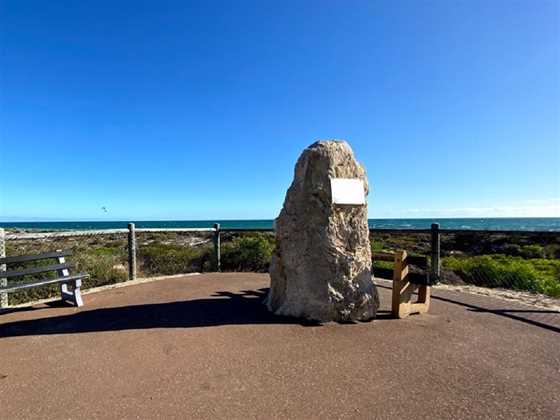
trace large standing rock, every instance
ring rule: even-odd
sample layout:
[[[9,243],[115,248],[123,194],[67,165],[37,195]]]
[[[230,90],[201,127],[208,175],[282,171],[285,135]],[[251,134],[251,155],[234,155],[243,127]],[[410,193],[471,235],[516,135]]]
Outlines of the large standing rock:
[[[375,317],[379,302],[371,271],[371,253],[367,215],[367,205],[347,205],[333,204],[331,189],[331,178],[357,178],[363,181],[364,195],[368,194],[368,184],[364,168],[356,161],[349,145],[344,141],[320,141],[306,148],[296,164],[294,180],[287,193],[282,211],[276,221],[276,249],[273,255],[270,270],[271,286],[267,301],[268,309],[276,314],[322,321],[338,321],[369,320]]]

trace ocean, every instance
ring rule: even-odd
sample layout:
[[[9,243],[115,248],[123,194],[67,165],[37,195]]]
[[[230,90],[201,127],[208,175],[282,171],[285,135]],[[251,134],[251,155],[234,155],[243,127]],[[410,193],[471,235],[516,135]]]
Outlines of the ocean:
[[[560,231],[560,217],[552,217],[548,218],[454,218],[414,219],[369,219],[370,228],[405,229],[429,229],[432,223],[439,223],[441,229],[486,230],[546,231]],[[56,230],[92,230],[126,228],[129,222],[134,222],[137,228],[205,228],[212,227],[215,223],[219,223],[223,229],[232,228],[240,228],[253,229],[257,228],[270,229],[273,225],[273,219],[266,220],[218,220],[196,221],[181,220],[159,221],[63,221],[41,222],[0,222],[0,227],[11,229]]]

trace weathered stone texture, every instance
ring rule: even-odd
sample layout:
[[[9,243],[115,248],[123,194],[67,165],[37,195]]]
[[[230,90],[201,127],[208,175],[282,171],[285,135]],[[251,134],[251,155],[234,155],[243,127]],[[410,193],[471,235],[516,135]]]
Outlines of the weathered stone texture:
[[[277,314],[321,321],[338,321],[369,320],[375,317],[379,302],[371,271],[371,253],[367,215],[367,205],[349,206],[332,204],[330,178],[358,178],[363,180],[366,196],[369,190],[365,170],[355,159],[350,147],[345,141],[320,141],[306,148],[296,164],[294,180],[287,193],[282,211],[276,221],[276,236],[277,246],[273,256],[270,271],[271,287],[267,300],[268,309]]]

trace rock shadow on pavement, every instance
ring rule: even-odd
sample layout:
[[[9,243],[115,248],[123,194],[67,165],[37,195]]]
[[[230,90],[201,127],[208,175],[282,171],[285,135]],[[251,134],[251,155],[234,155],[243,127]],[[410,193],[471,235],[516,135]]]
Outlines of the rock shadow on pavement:
[[[86,309],[76,313],[29,320],[16,321],[0,324],[0,338],[6,337],[97,332],[160,328],[192,328],[231,325],[292,324],[310,327],[323,325],[317,322],[276,315],[268,311],[264,303],[269,288],[262,288],[257,290],[245,290],[235,293],[227,291],[218,291],[209,298],[170,302],[91,309]]]

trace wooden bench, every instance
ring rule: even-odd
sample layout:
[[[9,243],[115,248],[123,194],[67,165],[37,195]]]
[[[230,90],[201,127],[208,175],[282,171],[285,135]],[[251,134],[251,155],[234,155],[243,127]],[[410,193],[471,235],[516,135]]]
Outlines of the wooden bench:
[[[61,300],[69,302],[79,307],[83,306],[83,302],[80,290],[83,279],[90,276],[84,273],[74,275],[70,275],[69,271],[72,266],[66,262],[65,257],[70,256],[72,252],[56,250],[58,251],[32,255],[26,255],[0,258],[0,267],[5,264],[8,267],[15,264],[20,265],[27,262],[56,259],[57,263],[49,265],[28,267],[30,268],[0,271],[0,278],[7,279],[52,272],[56,272],[56,277],[52,278],[49,277],[30,281],[22,281],[13,283],[9,285],[0,286],[0,294],[12,292],[19,290],[51,284],[60,283]]]
[[[406,251],[399,251],[394,254],[384,253],[373,253],[374,260],[395,262],[393,271],[387,269],[375,270],[382,273],[381,277],[392,277],[393,281],[392,294],[392,313],[395,318],[404,318],[414,313],[422,314],[428,312],[430,304],[431,287],[432,283],[428,269],[428,258],[424,256],[408,256]],[[411,273],[409,269],[409,265],[414,265],[424,270],[426,274],[415,273]],[[416,291],[417,295],[417,300],[413,302],[413,296]]]

